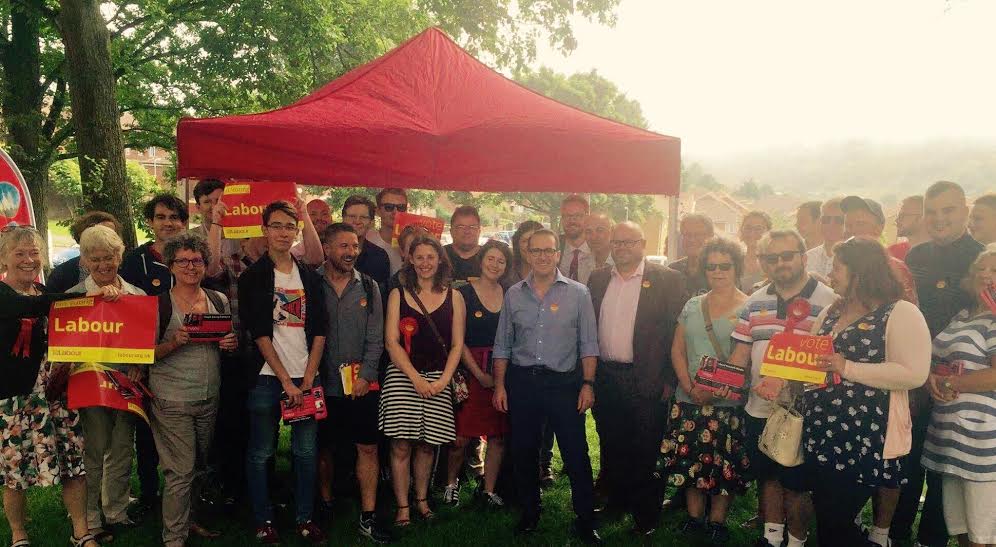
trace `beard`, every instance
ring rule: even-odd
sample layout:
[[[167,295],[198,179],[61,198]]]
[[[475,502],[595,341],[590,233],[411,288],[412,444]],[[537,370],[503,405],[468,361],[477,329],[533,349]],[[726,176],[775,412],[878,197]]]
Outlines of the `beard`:
[[[788,267],[778,267],[771,277],[776,287],[781,288],[795,285],[803,279],[805,272],[802,268],[797,269]]]

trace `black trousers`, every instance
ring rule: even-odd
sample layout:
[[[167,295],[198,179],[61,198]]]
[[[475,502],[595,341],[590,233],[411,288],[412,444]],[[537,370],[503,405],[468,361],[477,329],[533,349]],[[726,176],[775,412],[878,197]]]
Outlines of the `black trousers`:
[[[238,355],[227,356],[223,354],[221,362],[221,379],[215,436],[210,457],[210,462],[216,471],[220,485],[228,495],[239,497],[244,496],[246,485],[245,466],[232,463],[245,461],[249,434],[249,420],[245,410],[247,402],[248,390],[245,368],[245,361]]]
[[[506,378],[510,415],[513,463],[517,490],[524,517],[538,519],[541,505],[538,472],[543,423],[547,422],[556,435],[572,491],[573,507],[580,526],[594,526],[594,488],[585,430],[585,414],[578,414],[577,403],[580,387],[577,373],[554,373],[540,367],[519,367],[514,365],[509,367]]]
[[[874,493],[874,488],[860,485],[850,481],[842,480],[839,474],[825,466],[807,465],[805,471],[815,473],[815,477],[810,477],[812,489],[812,497],[817,524],[818,544],[823,547],[861,546],[868,545],[866,537],[855,523],[854,519]]]
[[[150,426],[143,420],[136,420],[135,442],[136,452],[136,473],[139,479],[140,491],[140,498],[142,502],[151,503],[159,494],[159,477],[158,473],[159,457]],[[146,407],[147,416],[149,414],[150,406],[147,402]]]
[[[947,546],[949,537],[943,514],[941,476],[935,473],[926,471],[920,463],[923,448],[930,419],[931,410],[927,409],[912,419],[912,443],[911,452],[904,459],[902,463],[908,482],[902,489],[890,530],[890,538],[897,540],[910,540],[914,538],[912,529],[917,514],[925,476],[928,489],[925,502],[920,515],[919,529],[916,538],[920,543],[929,547]]]
[[[639,396],[640,379],[635,373],[632,365],[599,361],[596,390],[596,403],[601,450],[603,491],[607,494],[609,503],[629,510],[639,528],[651,528],[656,526],[660,510],[658,483],[653,476],[665,424],[665,408],[658,399]]]

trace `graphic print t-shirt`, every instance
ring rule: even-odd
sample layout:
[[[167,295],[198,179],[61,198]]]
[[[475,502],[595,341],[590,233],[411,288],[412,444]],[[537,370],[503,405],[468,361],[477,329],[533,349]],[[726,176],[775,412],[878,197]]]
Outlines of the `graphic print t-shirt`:
[[[274,269],[273,331],[272,342],[276,353],[291,378],[302,378],[305,373],[308,356],[308,349],[305,331],[305,321],[307,304],[299,270],[295,262],[292,270],[288,275]],[[261,370],[261,374],[275,375],[268,363]]]

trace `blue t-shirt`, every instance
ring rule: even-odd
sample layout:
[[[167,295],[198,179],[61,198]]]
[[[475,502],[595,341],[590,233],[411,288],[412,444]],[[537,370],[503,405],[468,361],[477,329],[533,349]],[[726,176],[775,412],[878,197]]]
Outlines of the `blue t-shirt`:
[[[703,356],[715,356],[715,350],[706,329],[704,317],[702,313],[702,302],[706,295],[701,295],[690,298],[686,303],[679,316],[678,321],[685,329],[684,337],[689,374],[693,382]],[[737,307],[725,316],[721,317],[712,317],[713,330],[721,348],[728,358],[732,351],[733,342],[731,336],[738,320],[742,307]],[[712,405],[717,406],[742,406],[745,401],[736,401],[725,399],[714,399]],[[677,393],[677,400],[686,403],[693,403],[685,390],[679,389]]]

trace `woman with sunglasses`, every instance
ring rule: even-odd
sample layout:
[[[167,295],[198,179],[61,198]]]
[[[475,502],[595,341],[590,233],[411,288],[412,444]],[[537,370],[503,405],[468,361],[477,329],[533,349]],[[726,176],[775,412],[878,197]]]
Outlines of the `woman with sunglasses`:
[[[748,464],[743,442],[742,399],[732,399],[727,388],[714,392],[696,383],[696,375],[704,357],[713,357],[725,362],[732,349],[731,335],[747,296],[736,287],[743,271],[743,253],[738,243],[722,238],[713,238],[706,243],[699,256],[700,268],[705,274],[709,289],[708,293],[689,299],[679,316],[671,353],[672,361],[680,386],[670,413],[672,426],[662,446],[662,456],[668,484],[684,488],[689,516],[681,528],[684,533],[705,532],[714,544],[723,544],[730,538],[725,523],[733,497],[746,489],[746,482],[742,475]],[[710,513],[706,515],[707,495],[711,502]]]
[[[3,509],[12,534],[9,546],[28,547],[26,490],[31,487],[62,486],[62,499],[72,522],[71,543],[77,547],[98,547],[97,539],[88,532],[86,514],[86,489],[83,460],[84,434],[78,411],[66,408],[64,384],[69,372],[68,365],[46,363],[47,316],[52,302],[82,295],[51,293],[37,281],[45,261],[44,243],[36,229],[25,226],[7,226],[0,235],[0,273],[4,276],[0,286],[0,389],[0,479],[3,483]],[[89,291],[88,296],[116,299],[119,293],[113,286]]]
[[[198,236],[187,233],[169,240],[164,247],[164,259],[175,280],[173,287],[159,296],[160,320],[158,344],[155,351],[156,359],[149,372],[149,386],[153,396],[151,407],[152,430],[165,480],[162,504],[163,544],[168,547],[184,545],[190,531],[202,537],[217,537],[218,533],[203,528],[191,516],[203,484],[205,465],[214,431],[218,408],[220,384],[220,351],[234,351],[237,346],[235,332],[228,332],[219,342],[198,342],[187,330],[185,319],[194,314],[231,314],[231,309],[227,299],[222,293],[202,288],[210,253],[206,242]]]
[[[84,455],[87,489],[87,519],[90,532],[100,541],[109,541],[113,539],[112,527],[119,526],[126,527],[135,525],[128,515],[130,483],[135,431],[137,417],[128,411],[99,407],[88,407],[80,410],[81,419],[87,440]],[[123,280],[119,273],[125,247],[123,241],[113,229],[103,225],[95,225],[83,231],[80,240],[80,263],[89,273],[84,281],[73,287],[70,292],[94,292],[109,286],[127,295],[146,295],[143,290]],[[100,364],[126,373],[133,382],[142,379],[144,366]]]

